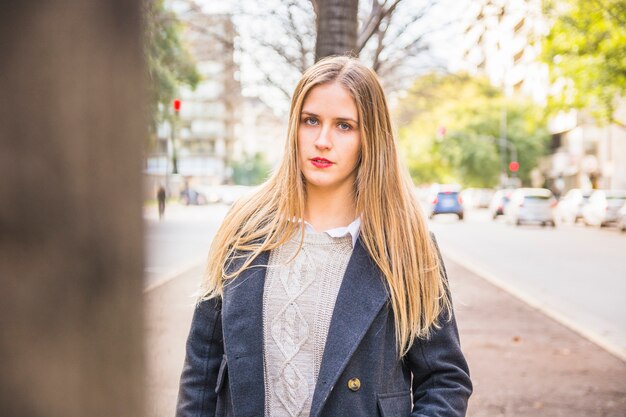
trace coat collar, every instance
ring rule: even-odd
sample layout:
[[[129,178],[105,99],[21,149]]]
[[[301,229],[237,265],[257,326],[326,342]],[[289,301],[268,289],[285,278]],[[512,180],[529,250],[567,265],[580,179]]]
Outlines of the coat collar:
[[[263,343],[263,293],[266,267],[269,260],[269,252],[264,252],[255,259],[250,267],[226,286],[224,290],[222,313],[225,352],[228,360],[228,368],[234,415],[238,417],[259,416],[264,414],[265,398]],[[316,386],[314,391],[310,416],[318,417],[333,387],[376,316],[389,297],[380,272],[358,238],[350,259],[338,293]]]

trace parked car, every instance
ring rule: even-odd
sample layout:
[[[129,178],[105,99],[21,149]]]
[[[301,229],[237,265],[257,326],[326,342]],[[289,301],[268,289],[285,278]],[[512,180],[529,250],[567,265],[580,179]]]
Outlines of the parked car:
[[[556,206],[556,199],[550,190],[542,188],[518,188],[511,195],[509,204],[505,207],[505,216],[507,223],[518,225],[525,223],[537,223],[543,226],[549,225],[555,228],[554,209]]]
[[[482,188],[469,188],[461,191],[461,197],[463,201],[464,208],[469,209],[473,209],[488,208],[492,199],[494,194],[494,190],[490,189]]]
[[[617,223],[618,227],[621,231],[622,232],[626,232],[626,204],[624,205],[623,205],[618,214],[618,219]]]
[[[231,185],[219,185],[216,190],[220,197],[220,201],[225,204],[230,205],[234,204],[238,200],[243,197],[250,195],[259,187],[257,186]]]
[[[571,189],[562,197],[557,206],[557,218],[564,223],[576,223],[577,221],[582,219],[582,207],[587,204],[592,191],[593,190]]]
[[[583,220],[586,225],[598,226],[602,227],[619,222],[618,221],[620,210],[626,202],[626,190],[594,190],[589,199],[589,203],[582,208]]]
[[[188,205],[202,205],[207,204],[207,199],[203,194],[196,190],[191,188],[186,188],[188,189],[183,189],[180,193],[180,198],[181,204]]]
[[[495,192],[493,196],[490,204],[488,209],[491,216],[494,220],[499,216],[504,214],[504,210],[509,202],[512,190],[508,189],[503,189]]]
[[[446,190],[442,190],[431,196],[430,205],[429,218],[432,219],[435,215],[442,214],[456,214],[461,221],[464,217],[464,211],[462,201],[459,191]]]

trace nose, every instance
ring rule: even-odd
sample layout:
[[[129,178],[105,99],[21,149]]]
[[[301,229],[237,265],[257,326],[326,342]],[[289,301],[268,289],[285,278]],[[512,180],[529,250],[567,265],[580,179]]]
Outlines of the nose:
[[[332,146],[332,142],[330,137],[331,131],[330,133],[330,128],[325,126],[320,131],[319,135],[316,139],[314,143],[315,147],[319,149],[330,149]]]

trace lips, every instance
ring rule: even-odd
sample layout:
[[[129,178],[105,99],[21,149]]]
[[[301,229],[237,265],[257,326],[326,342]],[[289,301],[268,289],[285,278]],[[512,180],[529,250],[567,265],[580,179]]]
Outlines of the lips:
[[[309,159],[313,165],[318,168],[325,168],[329,167],[333,165],[333,162],[330,161],[324,158],[322,158],[316,157],[316,158]]]

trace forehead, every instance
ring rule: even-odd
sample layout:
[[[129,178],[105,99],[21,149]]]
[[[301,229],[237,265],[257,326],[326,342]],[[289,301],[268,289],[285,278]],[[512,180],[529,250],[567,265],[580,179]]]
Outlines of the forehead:
[[[356,103],[348,89],[337,82],[319,85],[312,88],[307,94],[303,103],[302,112],[308,112],[324,116],[351,118],[357,120],[358,114]]]

